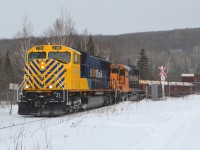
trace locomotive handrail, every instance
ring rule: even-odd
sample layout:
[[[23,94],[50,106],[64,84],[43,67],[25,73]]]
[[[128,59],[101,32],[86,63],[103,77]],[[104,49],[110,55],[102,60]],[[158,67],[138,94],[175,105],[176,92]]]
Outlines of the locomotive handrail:
[[[20,88],[21,88],[21,93],[22,93],[22,90],[25,80],[20,85],[17,90],[17,102],[19,102],[19,90],[20,90]],[[21,88],[22,87],[22,88]]]

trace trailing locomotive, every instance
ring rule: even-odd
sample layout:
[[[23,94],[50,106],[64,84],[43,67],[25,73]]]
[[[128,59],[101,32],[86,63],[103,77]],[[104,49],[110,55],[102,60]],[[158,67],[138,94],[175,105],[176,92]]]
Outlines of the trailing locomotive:
[[[113,64],[99,57],[95,57],[90,55],[85,52],[79,51],[72,48],[61,45],[41,45],[32,47],[27,53],[26,64],[24,70],[24,87],[21,93],[21,98],[18,104],[19,108],[17,112],[21,115],[27,115],[31,114],[40,116],[54,116],[61,115],[65,113],[82,109],[88,109],[111,104],[122,100],[126,100],[129,96],[135,92],[139,84],[139,70],[134,67],[121,64]]]

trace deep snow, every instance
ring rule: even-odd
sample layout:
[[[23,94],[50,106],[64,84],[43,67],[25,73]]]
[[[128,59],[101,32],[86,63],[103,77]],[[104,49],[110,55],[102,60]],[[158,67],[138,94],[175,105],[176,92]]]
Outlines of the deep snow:
[[[9,107],[4,108],[0,107],[0,149],[4,150],[21,149],[41,150],[46,149],[93,150],[200,150],[200,95],[192,95],[184,98],[167,98],[167,100],[161,101],[144,100],[140,102],[132,102],[130,101],[111,106],[74,114],[66,115],[61,117],[49,118],[42,118],[30,116],[19,116],[17,113],[17,106],[14,106],[12,115],[9,115]],[[36,122],[27,123],[31,121],[35,121]],[[3,127],[12,126],[8,128]],[[26,124],[23,125],[24,121]]]

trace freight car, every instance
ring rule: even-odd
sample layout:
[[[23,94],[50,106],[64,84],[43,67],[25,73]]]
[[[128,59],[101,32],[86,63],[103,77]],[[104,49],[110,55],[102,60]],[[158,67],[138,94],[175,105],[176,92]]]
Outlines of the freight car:
[[[18,104],[18,114],[23,115],[29,115],[31,114],[41,116],[54,116],[61,115],[65,113],[84,109],[88,109],[112,104],[128,98],[136,91],[139,83],[139,70],[134,67],[121,64],[113,64],[99,57],[95,57],[81,51],[62,45],[41,45],[32,47],[27,53],[26,64],[24,70],[24,87],[21,93],[21,98]]]
[[[187,95],[193,94],[195,90],[194,85],[192,83],[184,82],[163,82],[164,86],[164,90],[165,96],[176,97]],[[162,97],[162,85],[160,81],[156,81],[140,80],[140,85],[146,85],[146,96],[149,98],[154,99],[154,100]]]

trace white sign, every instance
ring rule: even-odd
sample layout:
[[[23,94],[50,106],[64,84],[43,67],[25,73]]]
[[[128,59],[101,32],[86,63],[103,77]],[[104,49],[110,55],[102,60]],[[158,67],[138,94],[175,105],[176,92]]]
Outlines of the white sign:
[[[166,77],[165,76],[161,76],[161,81],[165,81],[166,79]]]
[[[158,75],[162,76],[166,76],[168,75],[164,72],[160,72],[160,74]]]
[[[158,75],[163,76],[167,76],[166,72],[165,71],[166,67],[162,66],[159,67],[160,71],[160,74]]]
[[[14,90],[18,90],[19,86],[18,84],[14,84]]]
[[[89,76],[91,77],[102,78],[103,77],[103,73],[102,70],[94,69],[90,69],[90,73]]]
[[[159,74],[161,78],[161,81],[165,81],[166,79],[167,73],[165,71],[166,67],[162,66],[160,66],[159,69],[160,69],[160,73]]]
[[[19,85],[18,84],[10,83],[9,85],[9,89],[12,90],[18,90]]]

